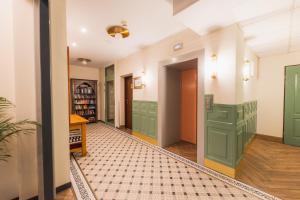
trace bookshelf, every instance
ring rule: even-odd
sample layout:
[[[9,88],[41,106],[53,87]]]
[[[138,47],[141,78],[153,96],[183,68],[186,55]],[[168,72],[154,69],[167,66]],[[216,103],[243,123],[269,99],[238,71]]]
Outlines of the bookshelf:
[[[71,84],[72,106],[72,114],[76,114],[86,119],[90,122],[97,122],[97,81],[95,80],[75,79],[71,79]]]

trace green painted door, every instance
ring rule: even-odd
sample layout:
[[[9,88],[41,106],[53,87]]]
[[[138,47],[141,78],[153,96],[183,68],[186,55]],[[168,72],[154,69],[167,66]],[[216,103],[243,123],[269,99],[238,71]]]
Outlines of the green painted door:
[[[285,93],[285,110],[284,131],[284,142],[287,144],[296,146],[300,146],[300,65],[296,66],[292,66],[286,67]]]

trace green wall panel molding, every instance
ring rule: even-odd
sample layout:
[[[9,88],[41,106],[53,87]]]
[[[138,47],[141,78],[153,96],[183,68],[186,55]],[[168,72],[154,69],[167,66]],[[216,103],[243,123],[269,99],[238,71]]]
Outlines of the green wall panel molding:
[[[157,102],[151,101],[140,101],[134,100],[133,103],[132,112],[133,120],[132,118],[133,127],[133,131],[146,135],[154,139],[157,139]]]
[[[235,168],[239,163],[243,156],[244,150],[245,148],[256,132],[257,116],[257,101],[251,101],[236,105],[213,104],[212,109],[205,111],[205,156],[206,158],[220,163],[230,167]]]

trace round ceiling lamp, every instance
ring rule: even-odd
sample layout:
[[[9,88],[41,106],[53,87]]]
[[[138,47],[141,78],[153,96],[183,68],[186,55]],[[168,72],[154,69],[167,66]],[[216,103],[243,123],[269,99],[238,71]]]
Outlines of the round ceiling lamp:
[[[124,21],[121,22],[122,25],[117,25],[109,26],[106,30],[108,34],[112,37],[117,39],[126,38],[130,35],[129,31],[127,27],[127,23]]]
[[[83,64],[86,65],[90,62],[91,62],[91,59],[83,58],[78,58],[77,60]]]

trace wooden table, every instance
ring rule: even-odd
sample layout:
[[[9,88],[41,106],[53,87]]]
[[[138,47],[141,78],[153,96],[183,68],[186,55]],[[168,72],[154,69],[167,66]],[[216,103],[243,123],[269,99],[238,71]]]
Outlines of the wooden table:
[[[89,121],[86,119],[78,115],[73,114],[71,115],[70,116],[70,131],[75,130],[81,129],[81,147],[71,148],[71,145],[70,147],[70,151],[73,152],[81,152],[82,154],[82,156],[86,156],[87,151],[86,148],[86,125]]]

